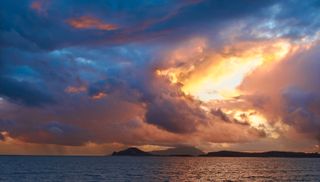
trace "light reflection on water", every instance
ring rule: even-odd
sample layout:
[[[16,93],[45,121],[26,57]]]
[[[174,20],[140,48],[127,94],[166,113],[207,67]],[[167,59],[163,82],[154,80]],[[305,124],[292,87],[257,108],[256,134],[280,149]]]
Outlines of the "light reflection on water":
[[[320,181],[320,159],[271,158],[225,158],[185,157],[21,157],[8,157],[2,156],[0,159],[0,181],[92,181],[228,181]]]

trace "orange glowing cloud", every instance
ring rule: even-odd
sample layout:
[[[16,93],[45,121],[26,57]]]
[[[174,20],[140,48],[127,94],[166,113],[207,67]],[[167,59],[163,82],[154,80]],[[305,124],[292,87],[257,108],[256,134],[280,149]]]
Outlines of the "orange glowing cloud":
[[[69,93],[73,94],[77,93],[84,92],[87,90],[87,87],[85,86],[76,87],[72,86],[68,86],[65,90],[66,93]]]
[[[111,30],[115,30],[119,27],[117,25],[111,24],[106,23],[99,19],[94,17],[88,16],[80,16],[82,17],[68,19],[66,22],[72,27],[76,29],[94,29],[110,31]]]
[[[30,8],[40,14],[46,14],[46,13],[48,6],[48,0],[35,0],[37,1],[33,1],[30,5]]]
[[[177,62],[174,66],[169,68],[156,70],[157,75],[166,77],[173,83],[182,83],[182,92],[193,96],[200,100],[205,101],[220,99],[231,98],[240,95],[237,88],[247,76],[259,67],[281,60],[291,51],[291,44],[285,40],[275,40],[277,41],[255,42],[250,42],[238,43],[229,47],[225,47],[222,52],[208,51],[205,52],[206,46],[205,41],[192,41],[190,46],[188,46],[184,49],[179,48],[171,53],[169,57],[169,62]],[[189,57],[189,52],[193,53]]]
[[[288,130],[288,126],[277,120],[270,123],[269,118],[263,113],[258,111],[247,102],[241,103],[235,103],[242,101],[235,98],[244,94],[240,87],[246,78],[250,76],[258,69],[262,69],[267,71],[273,66],[281,62],[295,52],[294,46],[290,41],[282,39],[278,39],[270,41],[264,41],[250,42],[252,41],[237,42],[230,46],[225,46],[220,50],[212,50],[207,44],[205,39],[195,39],[171,51],[166,56],[166,63],[164,68],[156,69],[155,73],[158,77],[167,79],[173,84],[179,85],[182,92],[202,102],[201,108],[208,113],[213,109],[218,108],[223,108],[219,117],[211,119],[215,121],[220,118],[226,122],[219,123],[215,122],[214,127],[206,126],[200,129],[203,134],[208,127],[212,133],[218,125],[227,128],[237,130],[239,129],[247,132],[237,132],[243,135],[241,141],[248,141],[255,138],[264,137],[276,139],[280,137],[281,133]],[[225,132],[230,134],[230,136],[221,138],[221,142],[225,141],[232,142],[236,140],[230,132]],[[216,102],[225,102],[226,106],[219,106]],[[226,135],[221,133],[222,137]],[[209,134],[205,135],[210,138]],[[219,140],[215,137],[215,141]]]
[[[101,92],[97,93],[97,94],[92,96],[91,98],[95,100],[98,100],[103,98],[106,97],[106,94],[102,92]]]
[[[40,11],[42,7],[42,5],[40,1],[36,1],[31,3],[31,8],[35,10]]]

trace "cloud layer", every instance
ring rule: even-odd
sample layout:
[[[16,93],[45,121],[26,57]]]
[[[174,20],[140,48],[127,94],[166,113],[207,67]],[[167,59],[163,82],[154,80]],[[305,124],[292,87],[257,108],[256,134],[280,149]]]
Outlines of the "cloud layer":
[[[1,38],[0,55],[0,153],[19,153],[19,148],[25,148],[22,152],[32,154],[101,154],[130,145],[160,147],[187,145],[196,146],[206,151],[220,149],[251,150],[295,150],[314,151],[319,150],[320,128],[319,46],[319,1],[298,1],[292,0],[282,1],[218,0],[154,1],[150,2],[134,1],[68,1],[34,0],[20,2],[5,0],[0,3],[1,19],[0,34]]]

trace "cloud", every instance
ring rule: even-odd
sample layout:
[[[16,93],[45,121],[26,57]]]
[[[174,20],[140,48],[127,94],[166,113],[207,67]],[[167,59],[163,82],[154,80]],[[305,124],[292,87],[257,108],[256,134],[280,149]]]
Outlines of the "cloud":
[[[31,8],[37,11],[40,11],[42,6],[40,2],[39,1],[35,1],[31,3]]]
[[[171,132],[178,133],[191,133],[197,131],[197,125],[203,123],[208,122],[204,112],[199,108],[200,104],[184,95],[179,89],[174,86],[170,86],[165,84],[160,81],[156,84],[159,90],[154,93],[155,95],[146,100],[147,107],[146,118],[146,122],[154,124]]]
[[[77,87],[73,86],[68,86],[65,90],[66,93],[72,93],[70,94],[85,92],[83,91],[87,91],[87,88],[84,86]]]
[[[47,0],[35,0],[30,3],[30,8],[38,13],[42,13],[40,14],[46,13],[46,11],[48,7],[49,1]]]
[[[1,17],[0,40],[0,127],[2,139],[0,149],[13,152],[18,150],[15,145],[23,146],[25,152],[79,153],[83,152],[106,151],[132,145],[145,145],[168,146],[187,145],[200,146],[209,150],[225,146],[235,149],[253,148],[257,146],[265,149],[279,146],[303,149],[310,147],[319,136],[319,77],[318,44],[319,34],[318,1],[233,1],[229,0],[171,1],[112,1],[98,0],[94,2],[82,1],[47,1],[41,0],[20,2],[5,0],[0,2]],[[297,141],[294,145],[293,138]]]
[[[18,139],[25,142],[38,143],[46,143],[64,145],[79,145],[83,144],[88,136],[85,130],[81,129],[76,126],[56,121],[50,121],[46,122],[42,121],[37,121],[38,125],[30,125],[28,126],[22,123],[10,120],[1,120],[0,123],[2,131],[7,133],[8,136]]]
[[[108,24],[104,22],[99,19],[89,16],[80,16],[82,17],[69,19],[66,22],[71,26],[74,28],[79,29],[91,29],[104,30],[108,31],[117,29],[118,28],[117,26],[112,24]]]
[[[317,83],[317,79],[320,75],[318,73],[319,65],[317,60],[319,47],[320,46],[316,45],[310,49],[300,48],[304,51],[298,51],[286,60],[275,65],[266,72],[261,69],[255,72],[244,81],[240,88],[249,95],[253,99],[248,99],[249,102],[254,103],[260,103],[258,108],[272,121],[279,119],[290,126],[296,129],[296,132],[303,134],[308,137],[314,138],[319,140],[319,109],[320,88]]]
[[[242,2],[216,1],[173,1],[169,3],[157,1],[146,3],[138,1],[132,1],[128,2],[122,1],[98,1],[93,4],[86,1],[53,1],[37,0],[32,2],[26,1],[22,2],[6,1],[1,2],[1,10],[4,12],[2,17],[3,23],[3,30],[15,32],[17,34],[4,38],[9,40],[21,37],[39,49],[46,50],[50,50],[80,45],[85,46],[122,44],[140,41],[150,41],[155,40],[163,42],[173,42],[176,40],[182,40],[195,34],[204,32],[204,30],[220,30],[224,23],[244,17],[258,12],[268,6],[272,5],[273,1],[251,2],[250,6],[246,5],[247,1]],[[32,13],[33,10],[44,12],[45,16],[38,13]],[[5,46],[12,46],[11,42],[7,40]],[[74,33],[74,29],[89,30],[87,31],[78,31]],[[15,44],[16,48],[24,45]],[[98,30],[103,31],[98,33],[93,30]],[[19,21],[10,21],[15,18]],[[66,26],[66,23],[73,27]],[[218,11],[222,9],[226,9],[223,11]]]
[[[219,108],[217,109],[213,109],[212,108],[211,113],[219,118],[223,121],[228,122],[230,122],[230,118]]]
[[[54,98],[49,94],[45,92],[43,92],[36,84],[25,82],[27,81],[20,81],[2,76],[1,78],[0,76],[0,84],[3,85],[0,89],[0,96],[9,98],[11,101],[25,104],[31,106],[39,106],[47,104],[51,104],[55,102]]]
[[[0,134],[0,141],[4,141],[5,139],[5,138],[1,132]]]

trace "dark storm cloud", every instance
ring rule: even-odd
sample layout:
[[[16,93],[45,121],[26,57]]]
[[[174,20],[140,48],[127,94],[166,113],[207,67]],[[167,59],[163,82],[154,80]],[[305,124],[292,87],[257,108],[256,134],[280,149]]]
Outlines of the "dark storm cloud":
[[[153,90],[153,96],[145,100],[147,107],[146,118],[146,122],[153,124],[168,131],[176,133],[191,133],[197,131],[197,125],[202,124],[206,124],[209,118],[205,116],[207,115],[199,108],[200,103],[198,103],[191,98],[189,98],[176,88],[165,84],[158,83],[158,90]]]
[[[214,27],[218,28],[218,25],[232,19],[237,19],[259,11],[261,9],[270,5],[272,1],[250,1],[252,0],[238,1],[225,0],[221,1],[154,1],[146,3],[142,1],[96,1],[93,4],[88,1],[38,1],[41,2],[46,2],[46,13],[39,14],[32,7],[32,1],[10,1],[6,0],[1,2],[1,14],[2,24],[1,29],[2,41],[2,46],[13,46],[32,50],[37,49],[52,49],[75,45],[83,45],[99,43],[109,44],[133,42],[139,40],[147,40],[162,37],[168,41],[168,36],[172,38],[187,36],[193,32],[201,32],[205,29]],[[73,19],[77,19],[81,17],[88,17],[115,25],[118,28],[110,31],[105,31],[101,28],[94,29],[82,29],[74,28],[67,23]]]
[[[82,45],[86,46],[96,44],[106,44],[108,45],[155,39],[165,41],[174,40],[204,33],[218,32],[220,30],[232,20],[240,20],[248,17],[253,18],[252,26],[256,28],[261,19],[274,21],[272,26],[264,30],[276,32],[278,35],[294,37],[314,33],[319,27],[318,15],[319,7],[317,1],[308,1],[304,2],[298,1],[255,1],[249,0],[237,1],[227,0],[217,1],[213,0],[193,1],[154,1],[146,3],[142,1],[96,1],[93,4],[88,1],[38,1],[45,2],[46,13],[38,13],[31,7],[33,1],[12,1],[6,0],[1,2],[1,47],[6,47],[11,46],[30,50],[45,49],[51,50],[68,46]],[[68,20],[77,19],[82,17],[90,17],[117,26],[117,29],[109,31],[104,31],[103,28],[81,29],[74,28],[68,24]],[[302,13],[301,8],[305,9]]]
[[[47,52],[30,52],[12,48],[4,48],[1,50],[0,73],[1,82],[0,95],[7,98],[12,101],[23,104],[32,105],[52,104],[64,95],[64,90],[70,86],[89,85],[93,84],[89,94],[92,94],[100,81],[108,77],[108,87],[115,90],[123,82],[129,77],[127,70],[135,64],[143,64],[146,51],[142,54],[140,49],[125,47],[118,47],[94,49],[79,48],[63,49]]]
[[[38,59],[31,53],[25,52],[17,50],[3,48],[1,51],[0,59],[0,96],[7,98],[12,101],[18,103],[25,104],[31,106],[38,106],[47,104],[51,104],[55,102],[55,100],[45,83],[46,78],[44,78],[42,73],[50,71],[46,67],[40,66],[42,62],[37,62],[31,59]]]
[[[318,78],[320,78],[320,74],[318,70],[320,69],[319,56],[319,51],[320,47],[316,46],[311,50],[303,54],[299,57],[295,58],[294,63],[293,61],[289,67],[288,65],[290,71],[294,71],[296,73],[302,73],[304,74],[294,76],[298,82],[292,85],[283,91],[282,95],[287,107],[286,118],[287,123],[295,127],[301,132],[312,136],[316,136],[320,142],[320,83]]]
[[[319,117],[320,110],[318,109],[320,105],[320,97],[319,95],[315,96],[311,96],[310,93],[299,93],[299,95],[296,95],[292,93],[286,93],[285,96],[287,103],[288,101],[288,106],[289,110],[286,114],[285,117],[285,121],[290,125],[295,127],[299,132],[304,134],[312,138],[316,138],[320,143],[320,115]],[[293,104],[294,105],[289,105],[289,104]],[[300,97],[302,96],[303,98]]]
[[[145,114],[145,122],[156,126],[173,133],[191,133],[196,131],[198,125],[206,124],[211,119],[210,115],[209,118],[204,111],[200,109],[200,103],[189,96],[187,96],[179,89],[181,89],[179,85],[173,85],[167,80],[163,80],[155,76],[154,74],[147,71],[143,72],[140,71],[142,67],[132,67],[127,69],[123,72],[117,74],[121,79],[113,77],[93,83],[89,85],[88,93],[91,97],[100,93],[104,93],[107,95],[117,95],[123,100],[134,103],[138,103],[145,104],[146,113]],[[140,73],[136,75],[128,75],[129,72]],[[148,70],[152,68],[144,68],[141,70]]]
[[[30,83],[26,81],[18,81],[14,79],[3,77],[0,76],[0,96],[4,97],[8,97],[11,100],[15,102],[21,102],[24,104],[31,106],[38,106],[43,105],[54,102],[54,99],[46,92],[41,90],[37,85]]]
[[[292,125],[297,128],[299,132],[305,133],[308,135],[315,135],[320,141],[320,108],[319,110],[320,102],[320,95],[317,93],[310,93],[296,89],[285,91],[284,96],[288,110],[285,120],[290,125]]]
[[[120,89],[124,89],[125,85],[125,83],[121,80],[114,78],[110,78],[108,79],[99,81],[94,83],[90,85],[88,92],[89,95],[91,96],[95,95],[99,93],[104,93],[108,94]]]
[[[318,53],[319,46],[313,47],[313,49],[299,57],[296,58],[292,64],[291,69],[295,72],[291,74],[297,74],[302,76],[296,76],[300,82],[289,87],[283,91],[283,97],[287,106],[287,110],[286,121],[291,125],[295,127],[300,131],[309,135],[314,136],[320,141],[320,84],[319,80],[320,76],[319,68],[320,70],[320,65],[318,60],[319,56],[319,51]]]
[[[49,56],[41,53],[27,52],[16,49],[3,49],[1,52],[0,69],[1,73],[0,74],[0,96],[4,97],[16,103],[29,105],[30,106],[37,106],[49,104],[52,104],[56,102],[55,93],[59,87],[53,85],[61,82],[67,73],[62,71],[66,69],[67,64],[57,65],[52,62],[53,59]],[[61,72],[58,75],[58,69]]]

